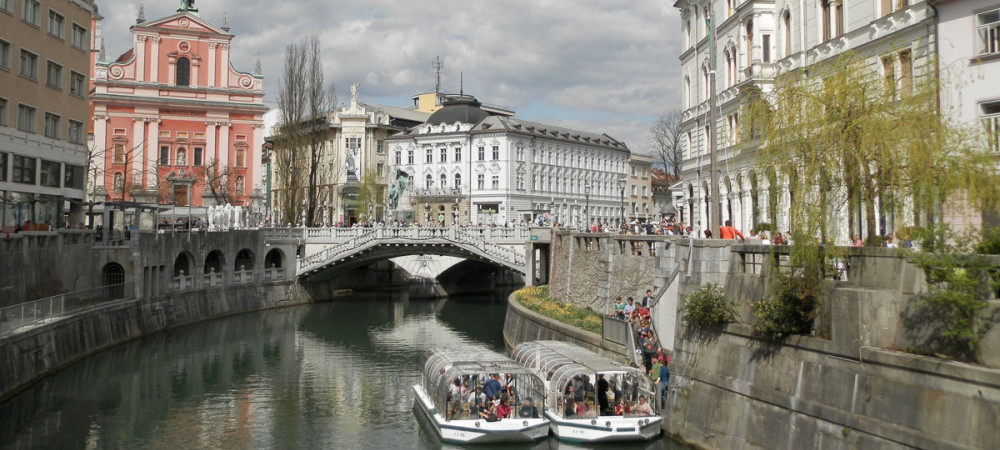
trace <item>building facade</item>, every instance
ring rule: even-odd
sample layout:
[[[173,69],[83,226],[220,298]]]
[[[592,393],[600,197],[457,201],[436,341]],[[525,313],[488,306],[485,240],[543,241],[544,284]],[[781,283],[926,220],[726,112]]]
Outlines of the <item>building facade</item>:
[[[627,196],[626,201],[628,211],[627,218],[630,222],[634,221],[644,223],[653,218],[652,205],[652,179],[651,174],[653,158],[647,155],[632,154],[628,164]]]
[[[92,15],[97,11],[91,0],[0,0],[0,229],[11,233],[17,225],[38,229],[82,224],[85,176],[87,160],[86,125],[88,121],[87,80]]]
[[[698,230],[717,229],[720,223],[709,223],[713,206],[720,211],[719,222],[731,220],[738,229],[749,230],[766,221],[783,232],[789,228],[789,191],[781,181],[783,174],[760,173],[754,165],[753,148],[739,140],[741,93],[756,91],[766,94],[772,92],[776,75],[797,71],[807,77],[810,69],[850,52],[863,59],[871,69],[892,84],[898,95],[904,95],[916,78],[931,71],[935,44],[934,11],[926,1],[905,1],[885,0],[862,2],[835,0],[778,1],[732,0],[713,2],[706,0],[679,0],[674,4],[681,12],[684,50],[681,55],[683,164],[680,186],[674,186],[680,194],[674,204],[680,218]],[[839,244],[846,244],[849,234],[867,235],[863,210],[855,211],[856,223],[848,224],[847,211],[834,212],[831,220],[849,225],[842,228],[851,231],[835,238]],[[901,224],[892,223],[891,215],[877,208],[879,232],[889,232]],[[718,188],[718,203],[713,202],[712,183]]]
[[[263,103],[263,79],[258,66],[254,73],[240,72],[231,66],[230,46],[234,37],[227,24],[219,28],[201,18],[191,2],[182,2],[178,13],[147,23],[142,14],[131,28],[133,48],[109,63],[103,53],[93,68],[93,104],[94,172],[96,176],[95,197],[110,201],[127,201],[180,206],[205,206],[229,204],[262,209],[263,205],[251,201],[262,195],[261,146],[263,141],[262,116],[267,110]]]
[[[619,182],[625,175],[630,154],[626,145],[605,134],[588,133],[519,119],[501,114],[491,114],[469,95],[450,96],[438,110],[423,123],[388,139],[394,179],[390,187],[390,216],[400,220],[413,220],[423,224],[481,224],[500,225],[530,222],[541,216],[552,222],[581,228],[588,222],[619,223],[622,214]]]

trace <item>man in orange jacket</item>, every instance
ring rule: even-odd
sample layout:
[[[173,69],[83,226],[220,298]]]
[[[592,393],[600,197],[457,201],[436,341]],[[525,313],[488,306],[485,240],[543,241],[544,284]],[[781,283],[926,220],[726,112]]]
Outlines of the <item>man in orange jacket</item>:
[[[731,226],[731,221],[726,219],[725,225],[720,227],[720,239],[735,239],[737,235],[741,240],[745,240],[744,236],[737,230]]]

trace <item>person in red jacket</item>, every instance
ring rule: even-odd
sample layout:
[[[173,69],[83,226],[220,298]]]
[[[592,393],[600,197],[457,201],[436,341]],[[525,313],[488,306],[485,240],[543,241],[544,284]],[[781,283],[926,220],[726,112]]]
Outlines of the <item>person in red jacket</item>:
[[[737,235],[741,240],[745,240],[744,236],[737,230],[731,226],[731,221],[726,219],[725,225],[720,227],[720,239],[735,239]]]

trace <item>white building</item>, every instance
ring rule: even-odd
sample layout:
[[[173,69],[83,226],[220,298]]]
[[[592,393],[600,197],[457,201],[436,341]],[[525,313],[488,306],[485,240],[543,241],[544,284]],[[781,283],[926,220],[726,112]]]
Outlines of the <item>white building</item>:
[[[595,134],[498,115],[489,115],[474,98],[467,96],[452,96],[424,123],[389,138],[390,166],[398,178],[390,191],[399,192],[400,179],[407,184],[407,192],[398,194],[396,203],[389,208],[398,220],[415,220],[421,223],[497,224],[527,222],[547,212],[552,221],[578,227],[596,221],[617,224],[622,214],[622,190],[618,182],[625,175],[630,153],[626,145],[605,134]]]
[[[931,70],[934,47],[934,11],[925,1],[891,0],[848,2],[841,0],[712,1],[708,0],[679,0],[674,4],[681,12],[684,49],[680,57],[683,92],[682,141],[684,152],[680,190],[683,194],[675,204],[679,219],[697,230],[711,229],[716,233],[719,223],[709,224],[712,182],[718,183],[720,223],[730,219],[737,228],[747,232],[761,222],[772,223],[783,232],[788,229],[788,193],[779,180],[776,186],[768,186],[768,174],[757,173],[751,149],[740,144],[738,137],[741,93],[752,87],[766,93],[772,91],[775,75],[801,70],[806,77],[809,68],[850,51],[869,62],[872,69],[895,82],[899,96],[912,87],[914,77]],[[856,211],[849,227],[851,233],[865,234],[863,211]],[[878,226],[888,232],[895,228],[890,215],[876,209],[879,215]],[[711,175],[710,137],[715,134],[716,176]],[[714,28],[716,44],[713,52],[709,26]],[[710,100],[713,81],[715,93],[714,112]],[[833,218],[847,224],[847,216]],[[840,236],[837,241],[844,244],[847,236]],[[710,26],[705,17],[714,18]]]

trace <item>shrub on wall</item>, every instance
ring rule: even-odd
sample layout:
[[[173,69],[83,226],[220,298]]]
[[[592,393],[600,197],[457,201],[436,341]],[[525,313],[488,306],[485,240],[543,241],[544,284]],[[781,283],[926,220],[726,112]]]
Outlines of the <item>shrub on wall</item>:
[[[515,292],[517,301],[526,308],[541,315],[590,332],[601,333],[602,329],[602,319],[601,315],[588,308],[582,308],[554,300],[549,297],[548,286],[527,286]]]
[[[819,285],[811,278],[800,273],[796,274],[776,273],[773,280],[767,296],[759,300],[751,300],[749,303],[753,320],[752,325],[755,335],[763,339],[778,342],[793,334],[810,334],[816,314],[819,309],[818,291]]]
[[[727,300],[721,287],[717,284],[709,284],[703,286],[699,289],[684,296],[680,309],[684,319],[690,326],[700,330],[712,330],[736,321],[737,315],[735,305]]]

